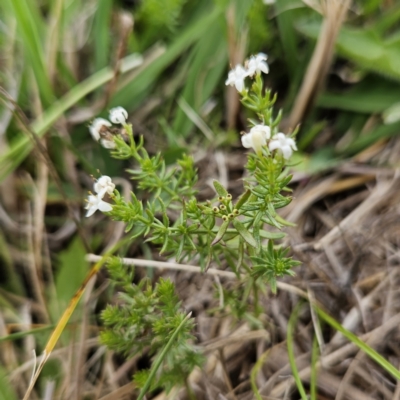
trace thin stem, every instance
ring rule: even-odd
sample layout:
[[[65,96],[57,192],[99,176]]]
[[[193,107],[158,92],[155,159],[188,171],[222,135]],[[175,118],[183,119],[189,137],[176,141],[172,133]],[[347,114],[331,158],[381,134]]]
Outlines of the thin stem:
[[[300,395],[301,395],[302,400],[308,400],[308,398],[301,380],[297,366],[294,351],[293,336],[294,326],[297,320],[298,312],[301,304],[296,307],[291,316],[289,320],[287,332],[287,346],[289,361],[295,382]]]
[[[172,346],[176,338],[186,322],[191,316],[191,311],[182,321],[172,335],[169,340],[167,344],[162,351],[152,366],[150,373],[145,383],[138,396],[137,400],[142,400],[149,389],[152,382],[156,375],[157,371],[166,355]]]

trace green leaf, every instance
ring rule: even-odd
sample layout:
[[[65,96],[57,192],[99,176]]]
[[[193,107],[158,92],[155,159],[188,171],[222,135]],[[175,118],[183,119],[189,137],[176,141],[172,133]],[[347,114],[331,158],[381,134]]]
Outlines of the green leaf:
[[[74,240],[66,250],[62,251],[59,255],[59,268],[55,277],[55,286],[58,304],[61,309],[65,308],[74,294],[80,286],[84,280],[89,266],[85,260],[86,251],[78,236]],[[56,322],[59,316],[59,310],[53,309],[53,315]]]
[[[360,136],[344,150],[342,154],[349,155],[355,154],[371,145],[377,141],[381,139],[388,138],[399,134],[400,126],[400,122],[391,124],[379,126],[367,135]]]
[[[373,349],[366,343],[361,340],[358,336],[344,328],[340,323],[326,313],[320,308],[314,305],[319,317],[331,326],[359,348],[395,378],[395,379],[400,380],[400,372],[398,368],[397,368],[382,356]]]
[[[236,203],[234,207],[236,209],[240,210],[241,208],[247,201],[251,195],[251,190],[249,189],[247,189],[240,197]]]
[[[144,385],[138,396],[137,400],[142,400],[146,394],[150,387],[152,382],[156,375],[158,369],[169,351],[174,343],[180,332],[184,328],[186,321],[190,318],[191,314],[190,312],[183,320],[171,336],[166,345],[162,351],[153,364],[151,368],[150,372]]]
[[[144,70],[139,74],[128,84],[123,87],[112,99],[111,106],[125,106],[134,109],[143,103],[144,95],[150,91],[158,77],[162,72],[194,43],[199,40],[212,24],[215,24],[217,19],[221,16],[223,10],[217,7],[211,12],[202,12],[200,16],[193,20],[191,24],[180,32],[176,39],[160,57],[153,62]]]
[[[221,240],[227,229],[229,225],[230,221],[229,219],[222,223],[218,231],[216,236],[211,244],[212,246],[216,244]]]
[[[356,28],[343,26],[337,38],[336,47],[338,54],[350,60],[365,69],[379,73],[400,81],[400,55],[398,49],[399,44],[390,39],[383,40],[379,37],[374,29]],[[315,40],[318,38],[321,22],[306,20],[302,20],[297,26],[301,33]]]
[[[0,400],[17,400],[17,397],[11,386],[7,377],[6,371],[1,368],[0,369]]]
[[[296,363],[296,358],[294,352],[294,343],[293,334],[296,322],[298,318],[298,314],[301,304],[296,307],[291,316],[289,320],[287,332],[287,346],[289,361],[295,382],[298,390],[301,396],[301,400],[308,400],[308,398],[301,380],[298,369]]]
[[[400,102],[397,102],[384,111],[383,114],[384,123],[387,124],[395,123],[400,121]]]
[[[74,87],[60,99],[55,102],[36,120],[31,125],[31,129],[41,138],[50,128],[66,111],[77,103],[87,95],[113,78],[114,72],[112,69],[107,67],[99,71],[80,83]],[[21,134],[11,145],[9,150],[0,157],[0,183],[25,159],[32,149],[32,142],[28,136]],[[121,70],[126,72],[137,66],[141,59],[136,55],[131,55],[123,59]]]
[[[281,217],[279,214],[275,214],[274,217],[277,222],[285,226],[289,226],[294,227],[297,225],[295,224],[290,222]]]
[[[28,56],[29,61],[27,65],[31,66],[35,77],[42,101],[45,106],[49,106],[54,100],[54,95],[47,72],[44,56],[44,50],[40,38],[38,25],[41,21],[41,17],[34,2],[23,0],[11,0],[11,5],[18,25],[18,29],[21,35],[22,41]]]
[[[371,75],[365,78],[359,83],[355,85],[349,90],[341,92],[325,92],[319,96],[317,104],[320,107],[331,109],[333,108],[343,110],[370,114],[385,111],[400,99],[400,85],[392,81]]]
[[[220,83],[222,74],[224,73],[228,64],[228,59],[226,37],[223,32],[226,30],[226,26],[222,23],[211,25],[188,56],[190,60],[190,64],[185,82],[185,86],[183,90],[182,97],[194,112],[199,114],[204,104],[210,97]],[[185,136],[189,133],[193,126],[193,122],[183,109],[178,109],[176,115],[173,125],[173,130],[181,135]]]
[[[275,6],[276,8],[276,17],[279,31],[279,35],[285,55],[287,68],[293,74],[295,74],[298,63],[298,54],[299,56],[297,41],[298,43],[298,36],[294,28],[296,18],[297,19],[299,10],[295,8],[304,7],[304,6],[299,0],[281,0],[276,2]]]
[[[253,236],[251,234],[246,228],[239,220],[235,219],[233,221],[234,228],[235,227],[244,240],[251,246],[255,248],[257,247],[257,243]]]
[[[260,230],[260,235],[263,239],[264,238],[272,240],[275,240],[284,238],[286,235],[285,233],[281,232],[271,232],[263,230]]]
[[[113,0],[103,0],[99,2],[98,1],[96,13],[94,20],[93,35],[96,39],[94,42],[95,50],[95,70],[97,71],[107,66],[108,60],[109,52],[104,50],[109,48],[110,42],[111,41],[110,28],[109,26],[112,15],[112,10]]]
[[[216,191],[218,195],[218,196],[222,197],[226,197],[228,194],[227,190],[223,187],[223,185],[216,180],[213,180],[213,184]]]

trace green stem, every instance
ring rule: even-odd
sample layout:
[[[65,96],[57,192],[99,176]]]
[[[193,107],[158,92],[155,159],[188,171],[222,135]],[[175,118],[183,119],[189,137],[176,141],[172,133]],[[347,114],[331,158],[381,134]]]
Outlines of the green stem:
[[[310,399],[313,400],[317,400],[317,368],[318,350],[319,350],[317,338],[318,337],[314,336],[312,350],[311,366],[310,385]]]
[[[157,371],[166,355],[172,346],[176,338],[186,322],[191,316],[191,311],[182,321],[172,335],[169,340],[167,344],[162,351],[152,366],[150,373],[145,383],[138,396],[137,400],[142,400],[149,389],[152,382],[157,372]]]
[[[293,334],[295,323],[296,323],[299,309],[301,306],[301,304],[296,307],[291,316],[289,320],[287,331],[287,345],[289,361],[292,371],[295,382],[300,395],[301,395],[302,400],[308,400],[307,396],[298,371],[295,358],[293,340]]]
[[[359,338],[358,336],[344,328],[340,323],[326,313],[320,308],[314,305],[315,308],[320,318],[322,319],[330,325],[336,330],[340,332],[349,340],[353,343],[363,351],[396,379],[400,381],[400,371],[392,364]]]
[[[258,288],[256,282],[255,278],[253,281],[254,305],[254,315],[257,320],[260,314],[260,308],[258,302],[259,304]]]

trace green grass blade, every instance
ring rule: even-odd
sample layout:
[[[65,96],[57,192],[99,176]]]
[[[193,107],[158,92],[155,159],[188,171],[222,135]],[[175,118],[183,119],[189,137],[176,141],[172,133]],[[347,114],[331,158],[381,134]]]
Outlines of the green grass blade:
[[[19,340],[24,338],[29,335],[34,335],[40,333],[45,332],[54,328],[54,325],[48,325],[41,327],[14,333],[4,336],[0,337],[0,343],[4,342],[9,341]]]
[[[176,338],[181,330],[184,326],[185,322],[191,317],[191,311],[183,320],[171,336],[168,342],[152,366],[149,376],[139,394],[137,400],[142,400],[146,394],[150,387],[151,383],[156,375],[157,371],[166,355],[172,346]]]
[[[112,14],[112,10],[113,0],[103,0],[98,2],[96,14],[94,21],[93,37],[95,38],[94,46],[95,54],[95,70],[97,71],[107,66],[108,62],[108,58],[110,45],[110,19]]]
[[[43,114],[40,118],[32,123],[31,129],[41,138],[46,132],[65,112],[88,94],[109,81],[114,75],[113,69],[107,67],[99,71],[77,85],[61,98],[50,106]],[[23,161],[32,149],[32,143],[27,135],[20,135],[11,145],[9,150],[5,154],[0,157],[0,183]],[[125,67],[123,63],[122,70],[126,72],[139,64],[132,61],[133,55],[124,58]]]
[[[317,363],[319,350],[317,336],[314,336],[312,350],[311,365],[310,386],[310,400],[317,400]]]
[[[398,101],[400,98],[400,85],[394,82],[371,74],[365,78],[359,83],[353,86],[351,89],[344,92],[324,92],[318,99],[318,106],[329,109],[336,109],[369,114],[372,113],[382,112]]]
[[[3,367],[0,366],[0,400],[17,400],[18,398],[13,390],[11,385],[9,382],[6,371]]]
[[[388,7],[382,14],[378,14],[379,16],[375,22],[371,26],[375,31],[383,35],[388,29],[392,28],[393,25],[397,24],[400,18],[400,4],[393,4],[393,7]]]
[[[136,76],[132,81],[118,92],[112,99],[111,106],[124,106],[130,110],[141,105],[145,94],[152,88],[157,77],[174,61],[195,42],[201,38],[204,33],[208,30],[211,25],[217,23],[216,21],[222,14],[222,10],[217,7],[210,13],[205,13],[191,24],[178,35],[176,40],[170,45],[163,55],[162,55],[150,65],[141,73]]]
[[[300,378],[298,369],[296,363],[294,351],[293,337],[293,333],[295,325],[297,320],[299,308],[302,305],[298,305],[292,313],[288,323],[287,334],[287,345],[289,361],[295,382],[302,399],[303,400],[308,400],[308,398],[303,385]]]
[[[373,349],[367,344],[360,339],[353,333],[344,328],[340,323],[326,313],[322,309],[315,307],[316,311],[321,319],[323,320],[340,333],[364,352],[397,380],[400,380],[400,371],[392,364],[382,356]]]
[[[42,101],[45,106],[49,106],[55,98],[47,72],[44,55],[44,50],[40,38],[38,26],[40,21],[40,14],[36,10],[34,4],[27,4],[26,0],[11,0],[11,4],[14,15],[17,21],[19,31],[26,51],[31,65],[38,87]]]
[[[198,113],[205,102],[214,91],[216,87],[220,84],[222,75],[228,66],[228,59],[226,38],[224,34],[226,27],[222,24],[213,24],[199,41],[195,48],[191,51],[192,62],[191,62],[182,96],[187,103]],[[193,122],[188,117],[184,111],[180,109],[177,112],[173,126],[173,130],[183,136],[187,136],[193,126]]]
[[[269,355],[270,349],[267,350],[267,351],[262,354],[259,358],[251,371],[250,377],[251,385],[256,400],[263,400],[261,395],[257,387],[256,378],[258,373],[262,367],[265,362],[268,355]]]
[[[381,139],[384,139],[399,135],[400,125],[400,121],[395,123],[386,125],[381,125],[371,132],[366,135],[360,136],[343,151],[343,154],[346,156],[356,154]]]
[[[276,2],[275,6],[276,10],[276,18],[279,31],[279,35],[286,60],[286,65],[290,73],[295,75],[298,63],[298,56],[297,45],[298,35],[294,28],[295,22],[295,18],[297,18],[299,10],[293,8],[297,8],[299,5],[297,1],[289,0],[281,0]]]
[[[398,41],[391,39],[383,39],[372,29],[367,29],[348,27],[342,27],[336,43],[336,49],[338,54],[357,64],[359,66],[364,69],[382,74],[400,82],[400,55],[398,50],[399,46]],[[301,33],[317,41],[321,23],[316,21],[302,20],[297,26]]]

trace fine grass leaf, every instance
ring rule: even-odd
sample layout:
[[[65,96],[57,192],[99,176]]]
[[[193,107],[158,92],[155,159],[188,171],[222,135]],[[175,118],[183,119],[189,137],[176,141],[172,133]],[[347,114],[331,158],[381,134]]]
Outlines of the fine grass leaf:
[[[341,333],[347,339],[354,344],[370,357],[373,360],[396,379],[399,380],[400,378],[400,370],[378,353],[366,343],[361,340],[358,336],[346,329],[337,321],[318,307],[314,306],[319,317],[327,323],[337,331]]]
[[[107,67],[92,75],[74,87],[67,93],[48,108],[39,119],[35,120],[31,125],[31,129],[41,138],[50,128],[64,113],[87,95],[113,78],[114,74],[113,70]],[[10,145],[10,149],[0,156],[0,183],[25,159],[32,149],[32,143],[29,137],[25,134],[21,133]],[[125,72],[137,66],[140,60],[136,55],[137,60],[136,64],[133,59],[134,54],[123,58],[121,70]]]
[[[29,335],[37,335],[50,330],[54,328],[54,325],[48,325],[43,327],[34,329],[26,330],[20,332],[12,333],[8,335],[0,337],[0,343],[4,342],[9,341],[21,340]]]
[[[361,136],[356,139],[344,150],[342,154],[346,156],[356,154],[366,148],[370,146],[379,140],[384,139],[399,135],[400,127],[400,122],[390,124],[377,126],[377,128],[370,132],[366,135]]]
[[[20,296],[24,296],[25,294],[23,283],[20,276],[15,269],[9,247],[2,232],[0,230],[0,259],[2,271],[1,286],[2,288],[15,294]]]
[[[394,25],[397,24],[400,19],[400,5],[398,2],[397,4],[393,3],[393,6],[385,7],[382,13],[382,9],[378,13],[379,17],[375,22],[370,23],[370,28],[374,30],[379,34],[383,34]],[[375,2],[374,7],[381,7],[382,3],[381,0],[370,0],[370,3]]]
[[[180,332],[185,325],[186,321],[190,318],[192,313],[190,312],[182,321],[173,333],[164,348],[160,354],[154,362],[151,368],[148,376],[143,387],[140,392],[137,400],[142,400],[146,394],[150,387],[152,382],[154,379],[159,368],[167,354],[173,345]]]
[[[298,369],[296,363],[296,358],[294,352],[294,341],[293,334],[298,317],[299,310],[302,304],[299,304],[292,313],[292,314],[289,320],[287,332],[287,346],[289,362],[293,375],[296,385],[302,400],[308,400],[308,398],[301,380]]]
[[[317,400],[317,372],[318,374],[317,364],[319,352],[319,348],[318,343],[317,336],[314,336],[312,348],[311,365],[310,386],[310,400]]]
[[[256,381],[257,375],[260,370],[264,364],[270,351],[270,349],[269,349],[263,353],[258,359],[253,368],[251,371],[250,377],[251,385],[256,400],[262,400],[262,397],[257,387],[257,383]]]
[[[93,32],[94,44],[94,58],[95,72],[107,66],[108,62],[110,45],[111,40],[110,33],[110,21],[112,14],[112,10],[113,0],[103,0],[97,3],[97,8],[94,20]]]
[[[209,10],[199,13],[200,15],[184,28],[163,54],[138,75],[128,84],[123,87],[113,98],[111,102],[111,107],[122,106],[132,111],[141,104],[146,95],[152,88],[159,75],[173,62],[192,45],[199,40],[202,36],[216,21],[223,11],[216,7],[211,13]]]
[[[17,400],[17,397],[10,384],[7,378],[7,375],[4,369],[0,367],[0,400]]]
[[[319,96],[317,106],[330,109],[336,109],[370,114],[371,113],[382,112],[390,107],[400,99],[400,85],[392,81],[370,75],[348,90],[336,93],[330,92],[326,92]]]
[[[336,45],[337,53],[353,62],[363,68],[370,71],[376,72],[396,80],[400,82],[400,55],[398,49],[398,43],[392,39],[383,39],[378,35],[376,31],[370,28],[366,29],[349,27],[342,27],[337,39]],[[306,36],[315,40],[317,39],[320,30],[321,22],[317,21],[303,20],[297,23],[298,30]]]
[[[76,237],[69,247],[59,254],[59,261],[60,265],[57,273],[55,277],[55,286],[57,295],[57,299],[62,310],[64,309],[73,295],[81,285],[87,273],[88,265],[85,259],[85,249],[82,243],[78,237]]]
[[[383,119],[385,124],[389,124],[394,123],[400,121],[400,102],[391,105],[391,106],[383,112]]]
[[[298,7],[304,7],[304,4],[298,0],[281,0],[276,2],[275,6],[276,10],[276,18],[279,31],[279,37],[285,54],[287,68],[291,74],[295,74],[297,69],[298,59],[298,55],[299,53],[297,49],[298,35],[295,29],[295,23],[298,18]]]
[[[228,60],[226,37],[224,34],[225,26],[221,17],[220,23],[213,24],[193,49],[190,56],[192,60],[188,74],[186,78],[186,83],[182,95],[186,102],[199,114],[202,106],[220,83],[222,74],[228,65]],[[178,109],[173,126],[174,131],[184,136],[188,134],[193,125],[192,121],[183,110]]]
[[[18,30],[21,36],[22,42],[29,61],[27,65],[31,66],[35,77],[42,101],[45,106],[49,106],[54,100],[54,95],[46,68],[44,50],[40,38],[40,27],[43,23],[35,2],[32,2],[24,0],[8,0],[11,4],[14,16],[17,20]]]

